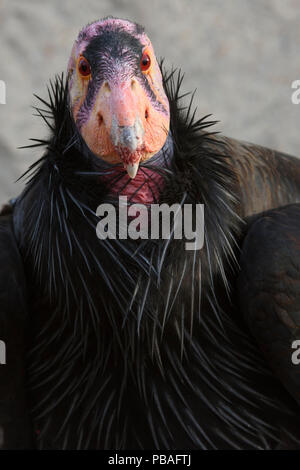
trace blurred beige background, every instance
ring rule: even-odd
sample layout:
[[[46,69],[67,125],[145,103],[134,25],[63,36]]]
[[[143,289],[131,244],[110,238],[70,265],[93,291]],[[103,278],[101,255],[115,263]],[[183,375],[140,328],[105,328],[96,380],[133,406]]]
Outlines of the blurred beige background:
[[[220,121],[216,129],[227,135],[261,144],[300,156],[300,105],[293,105],[291,101],[291,82],[300,78],[300,0],[72,0],[0,0],[0,79],[7,83],[7,105],[0,105],[0,201],[17,194],[23,185],[13,183],[40,154],[39,150],[17,150],[17,146],[26,145],[29,137],[43,137],[47,132],[40,118],[32,117],[30,106],[36,102],[33,92],[45,97],[45,87],[50,77],[65,69],[73,42],[80,28],[87,23],[108,15],[112,15],[130,19],[143,24],[152,40],[158,57],[165,56],[167,65],[180,66],[187,76],[183,87],[188,91],[197,88],[196,101],[199,116],[210,113]]]

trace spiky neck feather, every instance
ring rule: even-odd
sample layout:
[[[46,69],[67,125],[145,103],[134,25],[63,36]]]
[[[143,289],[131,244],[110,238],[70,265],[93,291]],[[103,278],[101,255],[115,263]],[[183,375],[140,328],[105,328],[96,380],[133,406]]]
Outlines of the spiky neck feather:
[[[218,303],[218,295],[226,305],[225,294],[228,284],[228,266],[234,262],[234,242],[240,222],[235,213],[234,176],[228,163],[229,157],[217,153],[218,141],[214,139],[213,151],[210,145],[211,136],[206,129],[212,122],[194,121],[190,106],[185,115],[179,109],[181,77],[175,82],[173,73],[163,79],[171,108],[171,130],[174,141],[174,156],[169,170],[156,168],[163,175],[164,185],[158,201],[170,203],[205,203],[205,248],[200,252],[187,253],[179,240],[137,242],[117,240],[97,240],[95,233],[95,210],[101,201],[105,201],[109,192],[106,184],[101,184],[90,153],[76,130],[67,106],[67,91],[61,78],[53,85],[48,106],[53,118],[51,140],[42,143],[47,145],[46,154],[34,168],[34,174],[16,205],[15,224],[29,277],[33,284],[32,303],[34,311],[31,327],[32,342],[29,354],[29,383],[35,405],[32,413],[39,432],[39,447],[55,446],[83,448],[205,448],[248,447],[261,448],[276,445],[279,427],[269,425],[274,408],[280,415],[282,429],[289,410],[272,391],[267,390],[263,377],[272,380],[251,340]],[[236,411],[233,415],[228,405],[234,402]],[[56,436],[48,445],[49,436]]]
[[[49,111],[52,115],[53,123],[38,109],[52,130],[50,141],[39,141],[36,145],[47,145],[46,154],[30,169],[33,173],[18,203],[21,210],[15,210],[15,225],[27,254],[35,260],[33,272],[48,289],[50,299],[64,299],[69,290],[68,299],[72,298],[71,276],[65,276],[64,270],[78,258],[79,269],[91,274],[91,261],[87,250],[104,252],[107,261],[101,259],[100,253],[98,261],[104,263],[101,273],[109,272],[110,262],[116,263],[118,270],[116,276],[122,271],[131,281],[133,286],[124,288],[125,299],[139,280],[133,274],[140,276],[140,272],[154,276],[156,284],[160,283],[163,270],[169,259],[173,264],[172,251],[180,248],[176,259],[181,263],[180,252],[185,259],[188,255],[183,249],[183,243],[176,240],[139,242],[127,240],[125,244],[118,240],[100,241],[96,239],[95,226],[98,220],[95,213],[99,204],[111,199],[111,188],[115,178],[103,180],[104,167],[99,169],[99,160],[88,148],[79,133],[69,111],[67,86],[61,78],[51,85]],[[228,284],[223,263],[234,259],[235,235],[239,229],[240,220],[235,212],[236,200],[234,194],[235,175],[229,165],[228,157],[208,148],[212,134],[206,131],[213,123],[205,120],[194,121],[190,106],[184,116],[179,110],[179,94],[182,78],[180,73],[175,83],[173,71],[164,81],[172,113],[171,131],[172,139],[162,154],[162,165],[151,165],[151,161],[144,164],[142,169],[150,169],[162,178],[163,184],[156,198],[161,203],[204,203],[206,215],[205,250],[192,256],[201,260],[207,270],[201,284],[210,283],[217,276],[221,276],[227,288]],[[79,293],[74,296],[77,304],[79,294],[88,295],[83,283]],[[113,280],[103,278],[105,288],[111,289]],[[67,253],[70,259],[62,260]],[[86,238],[82,244],[81,237]]]

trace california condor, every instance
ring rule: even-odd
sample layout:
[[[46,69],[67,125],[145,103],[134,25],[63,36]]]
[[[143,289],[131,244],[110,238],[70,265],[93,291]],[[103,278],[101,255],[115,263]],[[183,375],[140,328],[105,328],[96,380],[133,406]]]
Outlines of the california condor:
[[[59,77],[49,87],[49,97],[37,111],[49,127],[50,137],[32,144],[45,147],[42,157],[29,169],[25,191],[4,209],[0,221],[0,339],[6,344],[6,364],[0,365],[0,437],[2,448],[75,449],[260,449],[300,448],[300,371],[292,361],[292,342],[299,337],[300,285],[300,170],[299,159],[261,147],[222,137],[209,130],[213,123],[207,116],[196,121],[191,102],[187,108],[182,107],[181,74],[174,71],[168,73],[157,61],[150,41],[142,27],[132,22],[109,17],[90,24],[81,31],[72,50],[66,79]],[[97,208],[102,203],[118,204],[119,196],[127,196],[129,209],[132,203],[155,204],[205,204],[204,247],[200,250],[185,250],[185,240],[176,239],[172,230],[168,239],[100,239],[96,236]]]

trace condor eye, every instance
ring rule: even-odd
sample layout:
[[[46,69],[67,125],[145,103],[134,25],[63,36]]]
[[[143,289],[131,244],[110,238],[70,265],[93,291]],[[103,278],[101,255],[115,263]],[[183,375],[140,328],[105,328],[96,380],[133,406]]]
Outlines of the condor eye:
[[[148,54],[147,53],[143,53],[141,60],[141,68],[142,72],[143,72],[147,71],[150,67],[151,63],[151,60]]]
[[[81,76],[86,77],[88,77],[91,73],[91,68],[89,63],[83,56],[79,61],[78,66],[78,70]]]

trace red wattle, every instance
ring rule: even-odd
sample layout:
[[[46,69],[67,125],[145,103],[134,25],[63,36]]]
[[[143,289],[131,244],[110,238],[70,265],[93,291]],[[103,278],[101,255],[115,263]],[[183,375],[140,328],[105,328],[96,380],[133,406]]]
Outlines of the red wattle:
[[[109,174],[101,177],[104,181],[108,183],[110,187],[110,195],[127,196],[129,201],[134,203],[149,204],[158,203],[159,195],[160,192],[163,187],[163,176],[148,168],[140,167],[134,179],[130,178],[125,170],[120,167],[116,167],[113,171],[109,169]]]

